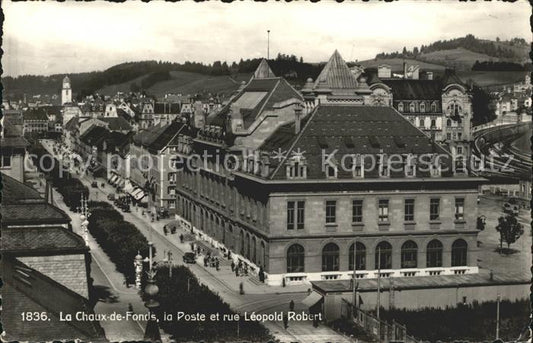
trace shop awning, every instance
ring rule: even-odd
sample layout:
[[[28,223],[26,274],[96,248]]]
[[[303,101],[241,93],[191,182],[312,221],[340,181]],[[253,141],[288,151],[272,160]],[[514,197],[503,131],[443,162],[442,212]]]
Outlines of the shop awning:
[[[118,175],[114,174],[110,177],[109,183],[110,182],[112,184],[116,183],[118,179]]]
[[[142,191],[143,190],[138,187],[134,187],[134,189],[130,192],[131,196],[133,196],[135,199],[138,195],[138,194],[142,192]]]
[[[322,300],[323,296],[319,293],[315,291],[312,291],[311,294],[302,300],[302,303],[308,307],[311,307],[317,303]]]
[[[134,189],[132,184],[128,181],[126,181],[125,184],[124,188],[124,192],[127,192],[125,193],[131,194],[131,193]]]
[[[140,192],[135,193],[135,195],[133,195],[136,200],[139,201],[141,199],[145,197],[145,193],[141,190]]]

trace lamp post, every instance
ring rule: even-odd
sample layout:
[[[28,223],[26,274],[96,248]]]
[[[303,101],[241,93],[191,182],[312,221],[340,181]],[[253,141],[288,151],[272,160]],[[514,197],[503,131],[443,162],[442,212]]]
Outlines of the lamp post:
[[[157,295],[159,293],[159,289],[155,282],[154,278],[157,272],[153,268],[153,260],[152,251],[153,243],[148,241],[149,249],[149,269],[147,273],[148,277],[144,292],[148,299],[145,303],[145,306],[148,308],[150,315],[145,331],[144,340],[157,341],[161,341],[161,337],[157,321],[155,317],[154,310],[159,306],[159,302],[154,299]]]
[[[88,218],[90,217],[90,213],[88,207],[88,198],[87,200],[83,194],[82,193],[80,208],[81,215],[80,216],[81,227],[83,238],[87,247],[89,246],[88,233],[88,227],[89,223]]]
[[[141,289],[141,279],[143,267],[142,262],[143,264],[143,259],[138,250],[138,254],[135,257],[134,261],[135,273],[135,284],[137,289]]]

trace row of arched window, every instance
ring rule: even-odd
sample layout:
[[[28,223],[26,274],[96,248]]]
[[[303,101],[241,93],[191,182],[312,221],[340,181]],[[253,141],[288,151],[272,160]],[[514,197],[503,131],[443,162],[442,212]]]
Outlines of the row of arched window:
[[[430,105],[430,103],[426,104],[426,102],[417,102],[413,101],[405,103],[400,101],[398,104],[398,110],[399,112],[422,113],[426,113],[430,112],[433,113],[437,113],[439,110],[439,106],[437,101],[433,101]]]
[[[287,251],[287,273],[305,272],[305,250],[303,246],[299,244],[292,244]],[[367,257],[367,253],[366,246],[360,242],[350,245],[348,259],[349,270],[353,270],[356,264],[356,270],[365,270],[367,265],[366,261]],[[376,246],[374,257],[374,265],[375,269],[392,269],[392,255],[393,249],[390,243],[383,241]],[[327,243],[322,250],[322,271],[339,271],[339,246],[334,243]],[[426,252],[426,268],[443,267],[443,245],[439,240],[435,239],[427,243]],[[401,246],[401,268],[418,268],[418,246],[413,240],[408,240]],[[466,241],[462,239],[458,239],[453,242],[451,252],[451,266],[466,266],[468,245]]]

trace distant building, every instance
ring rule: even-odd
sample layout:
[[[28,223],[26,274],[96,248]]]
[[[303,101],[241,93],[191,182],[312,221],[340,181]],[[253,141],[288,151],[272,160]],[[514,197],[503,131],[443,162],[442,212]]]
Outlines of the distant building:
[[[71,84],[70,80],[68,76],[65,76],[64,80],[63,78],[61,97],[61,105],[64,105],[68,103],[72,103],[72,91]]]
[[[9,176],[20,182],[24,182],[24,164],[26,156],[26,150],[29,144],[23,137],[23,123],[22,118],[18,115],[4,115],[2,118],[2,124],[0,140],[0,146],[2,147],[0,151],[0,171],[4,174]]]
[[[46,133],[48,130],[48,126],[49,118],[47,114],[46,109],[42,107],[35,108],[31,108],[23,112],[23,123],[24,121],[23,131],[24,135],[28,135],[34,133]]]

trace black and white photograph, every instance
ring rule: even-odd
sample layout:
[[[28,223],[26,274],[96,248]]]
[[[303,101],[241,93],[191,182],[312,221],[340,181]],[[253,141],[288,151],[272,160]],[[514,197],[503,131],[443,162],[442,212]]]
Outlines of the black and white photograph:
[[[532,157],[531,4],[527,1],[322,1],[91,2],[5,1],[0,4],[4,15],[1,57],[2,108],[0,144],[1,212],[0,262],[1,291],[1,342],[114,342],[137,341],[172,343],[485,343],[532,342],[533,318],[531,305],[532,255],[531,204]]]

